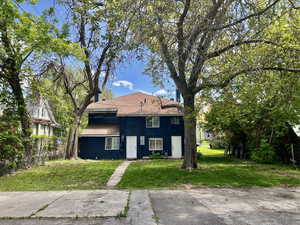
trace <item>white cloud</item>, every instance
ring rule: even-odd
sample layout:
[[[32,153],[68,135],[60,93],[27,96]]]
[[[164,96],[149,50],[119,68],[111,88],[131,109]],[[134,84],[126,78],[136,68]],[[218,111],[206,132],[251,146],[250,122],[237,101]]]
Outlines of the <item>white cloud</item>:
[[[163,96],[167,95],[167,91],[164,89],[162,89],[157,91],[153,94],[156,96]]]
[[[104,78],[106,74],[106,72],[102,71],[99,76],[101,77],[99,78]]]
[[[118,80],[120,81],[116,81],[112,83],[113,86],[117,86],[120,87],[120,86],[128,88],[129,90],[133,90],[133,83],[130,82],[125,80]]]
[[[145,94],[152,95],[151,93],[140,89],[135,89],[135,91],[140,92]]]

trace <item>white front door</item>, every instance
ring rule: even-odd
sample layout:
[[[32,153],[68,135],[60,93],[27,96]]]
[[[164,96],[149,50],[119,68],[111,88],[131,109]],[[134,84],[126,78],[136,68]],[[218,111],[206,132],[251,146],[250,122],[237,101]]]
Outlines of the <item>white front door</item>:
[[[137,157],[137,136],[126,136],[126,158],[129,159],[136,159]]]
[[[172,158],[181,158],[182,156],[182,140],[181,136],[173,136],[171,137],[172,151]]]

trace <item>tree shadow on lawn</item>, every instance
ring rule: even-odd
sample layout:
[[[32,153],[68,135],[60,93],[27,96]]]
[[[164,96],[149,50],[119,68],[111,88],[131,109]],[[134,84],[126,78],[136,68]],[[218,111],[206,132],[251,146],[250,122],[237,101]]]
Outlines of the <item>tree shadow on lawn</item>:
[[[119,185],[120,188],[136,189],[159,188],[180,188],[187,184],[198,186],[227,187],[240,187],[261,186],[265,187],[285,185],[283,186],[300,186],[300,180],[296,177],[291,177],[283,176],[279,174],[269,173],[263,170],[257,170],[254,163],[250,162],[233,159],[227,159],[216,157],[205,157],[200,163],[200,168],[191,172],[180,169],[181,161],[165,160],[157,160],[133,163],[126,171]]]
[[[51,162],[49,165],[33,168],[26,170],[21,170],[11,175],[0,177],[0,191],[26,191],[59,190],[74,190],[95,189],[99,189],[103,187],[116,168],[119,164],[119,162],[115,162],[87,162],[74,163],[72,162],[56,163]]]

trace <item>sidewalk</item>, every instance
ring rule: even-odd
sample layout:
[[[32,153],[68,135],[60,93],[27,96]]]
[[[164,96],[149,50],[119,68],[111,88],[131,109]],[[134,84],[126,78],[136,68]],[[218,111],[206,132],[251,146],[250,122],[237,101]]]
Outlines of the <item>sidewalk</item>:
[[[289,225],[300,224],[300,188],[203,188],[188,190],[135,190],[130,192],[125,190],[106,190],[29,192],[0,192],[0,225],[84,225],[189,225],[278,225]]]

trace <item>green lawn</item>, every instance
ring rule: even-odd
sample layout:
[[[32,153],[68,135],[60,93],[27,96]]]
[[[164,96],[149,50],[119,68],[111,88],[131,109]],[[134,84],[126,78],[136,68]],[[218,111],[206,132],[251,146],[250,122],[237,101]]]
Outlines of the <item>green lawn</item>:
[[[198,151],[202,153],[205,156],[218,156],[223,157],[224,155],[224,150],[222,149],[210,149],[209,144],[209,142],[205,141],[201,144],[202,145],[198,147]]]
[[[61,160],[59,161],[51,161],[42,166],[25,170],[21,170],[13,174],[0,177],[0,191],[38,191],[45,190],[72,190],[95,189],[102,189],[115,169],[120,163],[120,161],[104,161],[82,160],[67,161]]]
[[[190,172],[180,169],[181,160],[154,160],[133,162],[126,171],[118,187],[127,189],[180,188],[185,186],[183,185],[196,186],[233,187],[239,187],[262,186],[268,187],[273,186],[300,186],[300,171],[287,166],[259,164],[249,161],[243,161],[235,159],[224,158],[223,150],[209,150],[207,143],[198,149],[203,155],[202,159],[199,162],[199,169]]]

